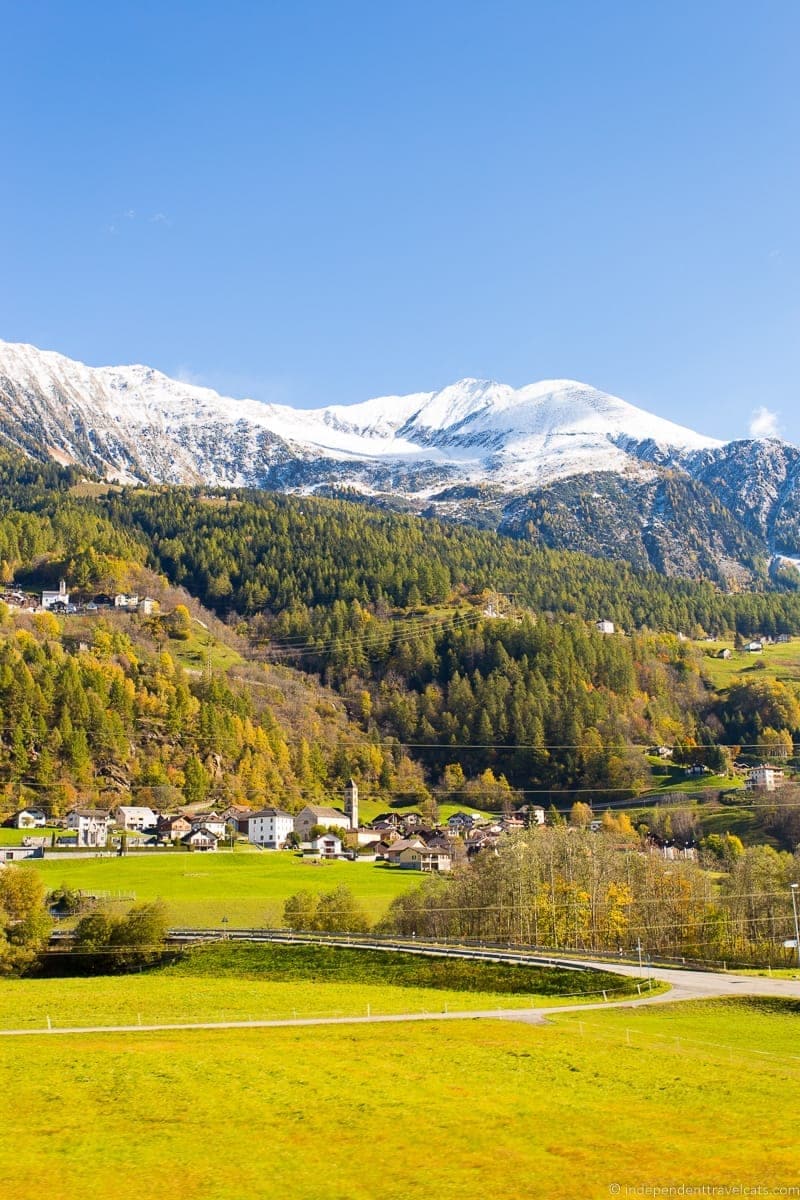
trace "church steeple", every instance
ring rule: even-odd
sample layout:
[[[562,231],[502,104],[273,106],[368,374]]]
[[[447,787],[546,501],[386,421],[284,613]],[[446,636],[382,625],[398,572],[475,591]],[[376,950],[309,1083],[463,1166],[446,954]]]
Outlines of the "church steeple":
[[[345,787],[344,795],[345,813],[350,819],[350,825],[351,829],[357,830],[359,826],[358,805],[358,787],[354,780],[350,778]]]

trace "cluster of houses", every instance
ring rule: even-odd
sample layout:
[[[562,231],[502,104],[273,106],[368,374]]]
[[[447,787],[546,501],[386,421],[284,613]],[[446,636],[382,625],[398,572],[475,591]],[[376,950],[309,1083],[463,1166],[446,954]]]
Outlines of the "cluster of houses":
[[[158,609],[158,602],[153,598],[136,594],[119,593],[112,595],[102,594],[91,598],[73,597],[67,589],[65,580],[61,580],[57,590],[45,590],[35,594],[25,593],[8,585],[0,593],[0,600],[10,608],[31,613],[49,611],[58,614],[93,613],[110,609],[127,612],[136,612],[145,616],[154,615]]]
[[[193,852],[215,852],[226,837],[246,837],[250,843],[265,850],[295,849],[311,860],[354,859],[384,862],[402,869],[432,872],[449,872],[456,858],[469,857],[494,845],[502,834],[545,822],[545,810],[539,805],[528,805],[495,819],[464,811],[454,812],[443,825],[428,829],[419,813],[386,812],[365,826],[359,822],[358,786],[352,778],[345,787],[343,808],[309,804],[294,815],[274,806],[257,810],[231,808],[223,812],[158,814],[148,806],[120,805],[111,811],[77,807],[69,811],[61,823],[64,831],[52,834],[55,848],[83,848],[105,850],[115,841],[121,850],[126,842],[141,841],[154,845],[174,844]],[[11,822],[16,828],[35,832],[48,824],[44,810],[29,807],[16,813]],[[27,837],[23,846],[14,848],[15,856],[23,857],[44,852],[45,837]]]
[[[740,648],[741,652],[752,654],[761,654],[766,646],[774,644],[786,644],[791,642],[791,635],[783,633],[773,637],[768,635],[756,637],[742,644]],[[732,658],[733,654],[731,648],[725,647],[717,652],[717,657],[723,659],[727,660]]]
[[[469,856],[494,845],[501,835],[531,824],[545,824],[545,810],[539,806],[527,805],[513,813],[491,820],[474,813],[456,811],[442,827],[426,828],[421,814],[386,812],[364,826],[359,821],[357,784],[351,779],[346,786],[343,808],[309,804],[294,815],[277,808],[266,808],[257,812],[246,810],[232,811],[226,816],[236,822],[239,834],[264,849],[279,849],[293,845],[306,857],[322,860],[359,857],[368,860],[383,861],[402,869],[436,872],[450,872],[456,855]]]
[[[120,805],[111,811],[74,807],[60,823],[64,830],[46,837],[34,836],[49,823],[44,810],[33,807],[20,810],[8,823],[31,834],[20,846],[5,848],[0,856],[4,860],[44,853],[45,844],[51,840],[57,848],[86,848],[104,850],[114,842],[122,849],[135,842],[153,845],[173,844],[189,851],[214,852],[224,840],[243,837],[262,850],[293,849],[312,860],[361,859],[386,862],[399,868],[433,872],[449,872],[454,862],[494,847],[501,835],[545,823],[545,809],[532,803],[493,818],[466,811],[456,811],[442,824],[427,828],[420,813],[387,811],[366,825],[359,822],[358,786],[352,778],[345,787],[343,807],[309,804],[294,815],[276,806],[255,810],[232,807],[223,812],[194,813],[189,811],[161,814],[146,806]],[[784,771],[775,765],[745,766],[747,787],[771,793],[785,782]],[[685,767],[687,774],[705,774],[709,768],[698,764]],[[658,747],[652,752],[664,758],[672,756],[670,747]],[[592,821],[591,829],[601,829],[601,821]]]

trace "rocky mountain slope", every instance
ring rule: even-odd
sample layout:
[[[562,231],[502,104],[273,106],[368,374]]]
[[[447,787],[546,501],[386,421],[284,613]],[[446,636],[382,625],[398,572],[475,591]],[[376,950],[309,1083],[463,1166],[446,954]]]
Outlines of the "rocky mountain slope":
[[[32,456],[79,464],[109,479],[359,494],[370,500],[499,527],[505,532],[621,557],[671,573],[709,576],[729,581],[762,573],[771,558],[800,556],[800,450],[777,440],[719,443],[589,386],[569,380],[546,381],[519,388],[468,378],[436,392],[377,398],[360,404],[304,410],[224,397],[211,390],[183,383],[144,366],[93,368],[36,347],[0,342],[0,438]]]

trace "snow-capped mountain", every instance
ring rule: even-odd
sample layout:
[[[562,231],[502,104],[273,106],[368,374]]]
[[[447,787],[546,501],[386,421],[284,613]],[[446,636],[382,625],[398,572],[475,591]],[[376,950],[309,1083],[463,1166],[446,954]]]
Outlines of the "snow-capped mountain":
[[[142,366],[92,368],[52,352],[0,341],[0,438],[31,456],[79,465],[109,479],[361,495],[375,503],[403,505],[430,514],[497,526],[514,534],[625,557],[673,573],[706,574],[722,578],[756,572],[767,555],[800,555],[800,450],[776,440],[722,443],[645,411],[589,385],[569,380],[548,380],[516,389],[500,383],[466,378],[440,390],[306,410],[226,397]],[[696,540],[676,538],[676,528],[692,521]]]
[[[305,410],[224,397],[211,390],[180,382],[144,366],[94,368],[30,346],[0,342],[0,418],[6,438],[22,447],[88,466],[106,475],[174,482],[203,482],[220,486],[269,485],[275,472],[292,460],[314,465],[319,477],[347,475],[349,482],[372,491],[374,473],[392,472],[401,491],[429,497],[436,488],[435,478],[462,483],[492,482],[506,489],[524,488],[588,470],[625,470],[648,456],[636,450],[651,444],[665,455],[718,448],[717,443],[589,386],[569,380],[546,381],[518,389],[493,382],[465,379],[436,392],[376,398],[359,404]]]

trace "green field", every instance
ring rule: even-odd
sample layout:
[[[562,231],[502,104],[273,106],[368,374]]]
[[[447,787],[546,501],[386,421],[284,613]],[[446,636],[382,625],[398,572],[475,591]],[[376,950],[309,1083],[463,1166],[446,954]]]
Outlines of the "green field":
[[[374,821],[380,815],[387,812],[394,812],[399,818],[412,812],[419,813],[419,806],[414,804],[402,805],[395,802],[390,804],[383,800],[362,796],[359,800],[359,815],[361,823],[368,823]],[[480,808],[470,803],[443,803],[438,806],[438,813],[439,821],[444,822],[452,815],[458,812],[476,813],[488,819],[498,818],[501,814]]]
[[[636,981],[604,973],[421,958],[410,955],[309,946],[289,947],[227,943],[194,948],[175,964],[138,973],[94,977],[9,979],[0,982],[0,1028],[45,1029],[49,1018],[53,1027],[283,1019],[499,1009],[601,1000],[604,987],[608,996],[637,995]]]
[[[0,845],[21,845],[25,837],[40,838],[46,838],[45,845],[49,847],[53,833],[57,836],[65,832],[63,828],[49,826],[45,828],[25,829],[16,829],[8,827],[0,827]]]
[[[736,650],[732,641],[701,642],[696,644],[703,653],[703,671],[715,689],[724,690],[738,677],[747,680],[759,679],[778,680],[785,682],[800,682],[800,638],[793,638],[789,643],[767,645],[761,653],[752,653]],[[719,659],[716,654],[726,648],[732,651],[731,659]]]
[[[220,926],[224,916],[228,918],[230,928],[275,927],[283,924],[282,914],[284,899],[303,888],[320,893],[346,883],[358,897],[371,920],[380,918],[393,898],[421,882],[418,874],[368,862],[308,862],[288,852],[261,852],[245,846],[232,852],[225,851],[209,854],[190,854],[179,851],[166,851],[122,857],[38,860],[33,863],[50,889],[65,884],[70,888],[119,899],[125,903],[162,898],[167,902],[170,924],[191,927]]]
[[[687,795],[685,799],[675,803],[664,802],[655,807],[647,801],[653,797],[643,796],[638,798],[635,805],[626,808],[634,826],[642,822],[649,825],[657,814],[665,814],[677,809],[690,812],[696,817],[698,826],[698,838],[704,838],[711,834],[723,835],[729,833],[739,837],[745,845],[765,844],[776,845],[775,840],[754,822],[758,810],[744,803],[739,803],[737,798],[735,803],[720,803],[715,796],[703,800]],[[741,799],[746,800],[744,793]]]
[[[648,756],[654,778],[655,794],[661,791],[675,791],[692,793],[710,789],[715,791],[740,789],[745,785],[740,777],[731,778],[726,775],[687,776],[683,766],[667,764],[653,756]],[[645,799],[649,792],[644,792],[641,797]]]
[[[201,672],[208,668],[215,672],[224,672],[234,666],[242,664],[243,660],[239,653],[215,637],[197,620],[193,618],[188,639],[169,639],[168,646],[169,652],[181,666],[190,671]]]
[[[800,1087],[796,1004],[735,1001],[557,1015],[549,1027],[497,1021],[286,1029],[0,1039],[0,1094],[7,1098],[0,1162],[2,1194],[17,1200],[43,1195],[65,1200],[138,1200],[143,1196],[196,1200],[526,1200],[541,1197],[574,1200],[652,1193],[653,1187],[786,1188],[797,1184],[796,1110]]]

